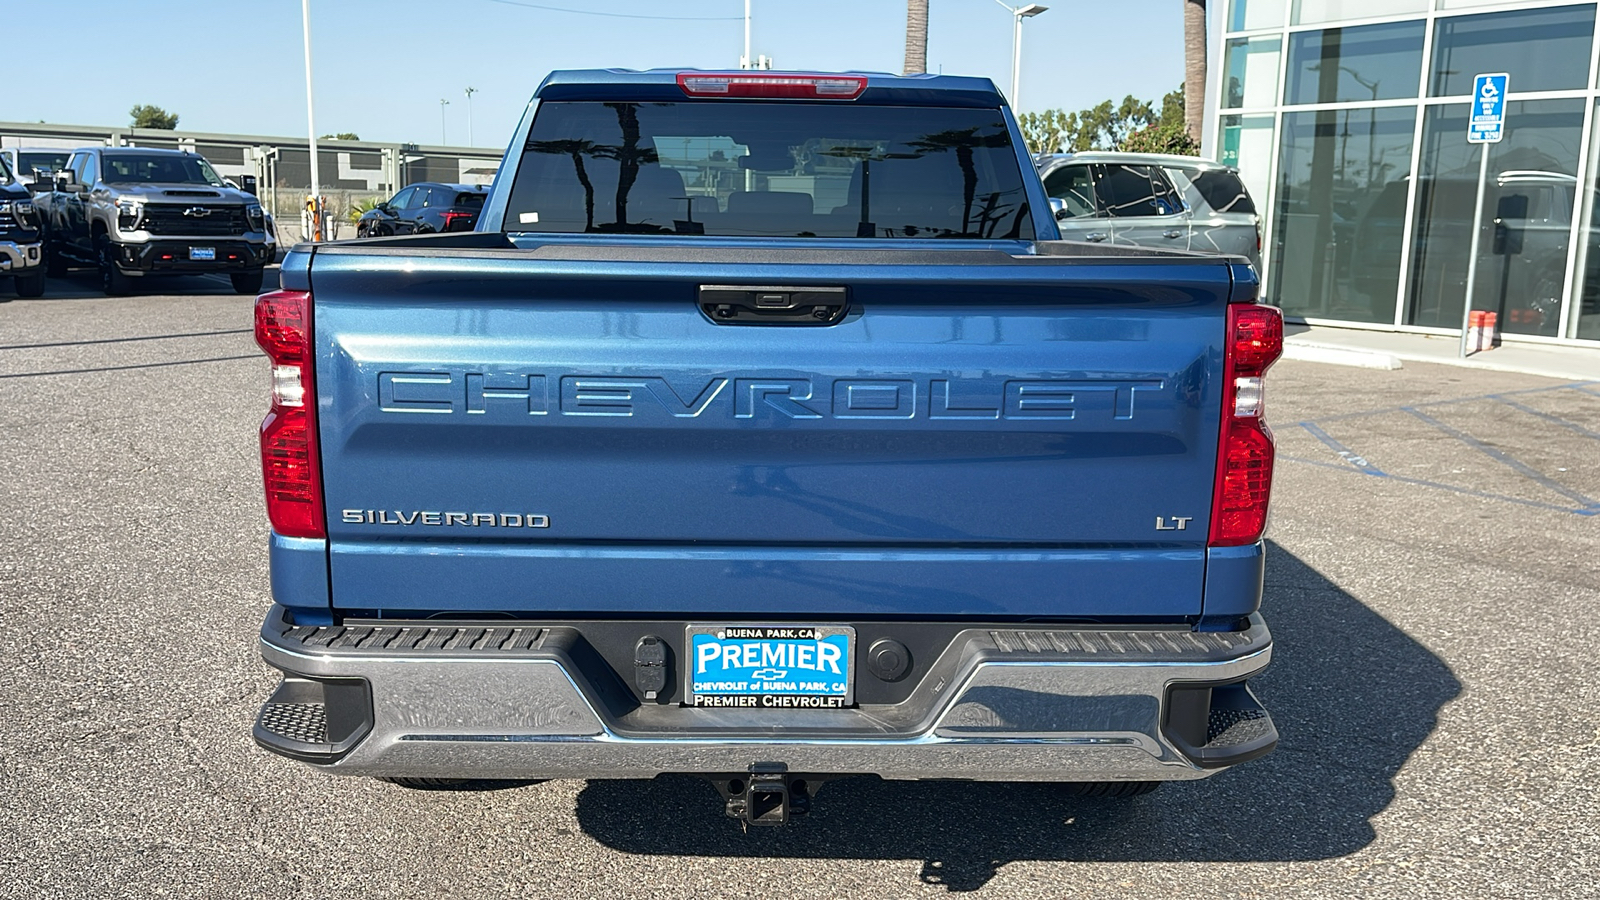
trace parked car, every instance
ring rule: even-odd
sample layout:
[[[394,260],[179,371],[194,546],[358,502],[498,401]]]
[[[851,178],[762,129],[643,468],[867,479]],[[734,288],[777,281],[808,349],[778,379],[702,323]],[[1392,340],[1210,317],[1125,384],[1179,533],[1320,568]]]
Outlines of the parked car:
[[[819,783],[861,772],[897,779],[1070,782],[1098,796],[1134,796],[1167,781],[1195,780],[1270,752],[1278,732],[1246,683],[1269,664],[1272,639],[1259,612],[1273,447],[1260,416],[1261,376],[1281,352],[1282,317],[1258,299],[1255,272],[1241,259],[1064,242],[1005,99],[987,78],[607,69],[551,74],[513,140],[511,155],[474,232],[300,245],[284,259],[280,289],[256,300],[256,340],[272,362],[271,408],[260,433],[274,603],[260,631],[260,653],[283,674],[252,730],[262,747],[334,774],[376,776],[418,786],[460,779],[630,778],[693,772],[716,785],[729,817],[776,825],[806,810]]]
[[[1083,152],[1034,157],[1065,239],[1147,246],[1243,256],[1259,267],[1261,239],[1257,209],[1235,168],[1196,157],[1114,152]]]
[[[418,183],[404,188],[388,201],[379,204],[362,215],[357,222],[357,238],[444,232],[472,231],[487,196],[487,186],[477,185],[433,183]]]
[[[39,297],[44,291],[44,264],[38,214],[29,191],[14,174],[6,158],[0,155],[0,279],[10,277],[17,296],[26,298]]]
[[[1426,226],[1413,233],[1407,301],[1412,319],[1459,329],[1475,217],[1479,218],[1479,262],[1472,308],[1498,311],[1500,330],[1548,336],[1557,336],[1574,209],[1584,200],[1576,175],[1540,170],[1509,170],[1495,174],[1485,186],[1481,216],[1474,216],[1479,187],[1475,176],[1422,177],[1416,184],[1415,209],[1426,212]],[[1362,213],[1351,236],[1353,285],[1372,298],[1373,313],[1392,315],[1411,181],[1403,177],[1387,184]],[[1600,248],[1590,243],[1587,265],[1600,257]],[[1592,231],[1582,236],[1593,243],[1600,236]]]
[[[139,277],[149,275],[228,274],[236,293],[255,294],[261,289],[264,266],[272,260],[264,213],[256,197],[227,185],[203,157],[185,151],[145,148],[92,148],[76,150],[50,190],[35,194],[42,213],[50,273],[59,275],[75,265],[99,268],[103,289],[110,294],[130,293]]]
[[[49,185],[57,172],[64,168],[72,151],[54,148],[2,148],[0,152],[0,158],[4,158],[9,164],[15,178],[24,185],[44,184]]]

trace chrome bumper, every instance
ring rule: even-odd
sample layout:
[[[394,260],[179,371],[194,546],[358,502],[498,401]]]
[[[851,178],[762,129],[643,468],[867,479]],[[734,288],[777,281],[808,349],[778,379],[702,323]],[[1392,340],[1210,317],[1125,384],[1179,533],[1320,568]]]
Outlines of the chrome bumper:
[[[618,678],[608,685],[561,640],[517,637],[564,631],[563,627],[442,627],[436,622],[401,627],[292,627],[276,607],[262,631],[262,657],[286,676],[258,719],[254,736],[264,747],[337,774],[424,777],[525,778],[648,778],[657,774],[745,772],[756,764],[782,763],[789,772],[876,774],[885,778],[1009,781],[1195,780],[1270,751],[1277,738],[1271,720],[1242,683],[1269,664],[1272,640],[1259,616],[1242,632],[971,629],[961,632],[903,703],[845,710],[727,710],[637,703]]]
[[[0,273],[15,274],[23,270],[34,268],[43,264],[43,251],[41,242],[21,244],[11,241],[0,241]]]

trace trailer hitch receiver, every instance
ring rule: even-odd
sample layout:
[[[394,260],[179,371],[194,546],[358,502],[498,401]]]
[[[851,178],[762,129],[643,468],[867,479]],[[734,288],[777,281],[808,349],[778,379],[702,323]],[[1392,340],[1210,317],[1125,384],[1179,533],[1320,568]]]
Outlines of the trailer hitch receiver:
[[[740,821],[747,826],[775,826],[787,824],[794,816],[804,815],[810,810],[811,792],[818,780],[788,772],[784,763],[755,763],[746,774],[712,776],[712,781],[724,798],[726,815]]]

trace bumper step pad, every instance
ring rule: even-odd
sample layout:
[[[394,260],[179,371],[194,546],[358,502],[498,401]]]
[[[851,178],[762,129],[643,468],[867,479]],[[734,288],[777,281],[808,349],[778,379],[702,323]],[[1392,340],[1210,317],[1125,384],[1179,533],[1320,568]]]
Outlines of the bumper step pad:
[[[321,703],[269,703],[265,704],[260,712],[257,725],[261,729],[270,734],[288,741],[306,744],[318,745],[327,743],[327,725],[326,706]]]
[[[1171,692],[1163,731],[1178,749],[1200,767],[1210,769],[1234,765],[1257,758],[1271,751],[1277,744],[1279,735],[1270,715],[1246,684],[1241,682],[1217,686],[1186,686],[1174,688]]]
[[[303,761],[324,763],[334,761],[349,751],[371,731],[373,719],[369,685],[364,680],[351,678],[317,680],[287,676],[259,711],[252,736],[263,748]]]

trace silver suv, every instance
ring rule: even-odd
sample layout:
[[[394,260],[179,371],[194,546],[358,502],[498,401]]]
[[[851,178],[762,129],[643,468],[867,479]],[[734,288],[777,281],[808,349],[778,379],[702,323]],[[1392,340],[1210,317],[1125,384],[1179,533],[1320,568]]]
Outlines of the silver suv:
[[[104,290],[110,294],[128,294],[140,276],[160,274],[228,274],[237,293],[256,294],[262,286],[264,266],[272,260],[265,214],[254,196],[228,185],[203,157],[183,151],[133,147],[97,148],[76,150],[49,190],[34,195],[43,219],[49,274],[61,275],[74,264],[98,268]]]
[[[1114,152],[1082,152],[1039,156],[1035,160],[1064,239],[1159,247],[1244,256],[1259,268],[1260,256],[1259,216],[1236,170],[1217,162],[1194,157]]]

